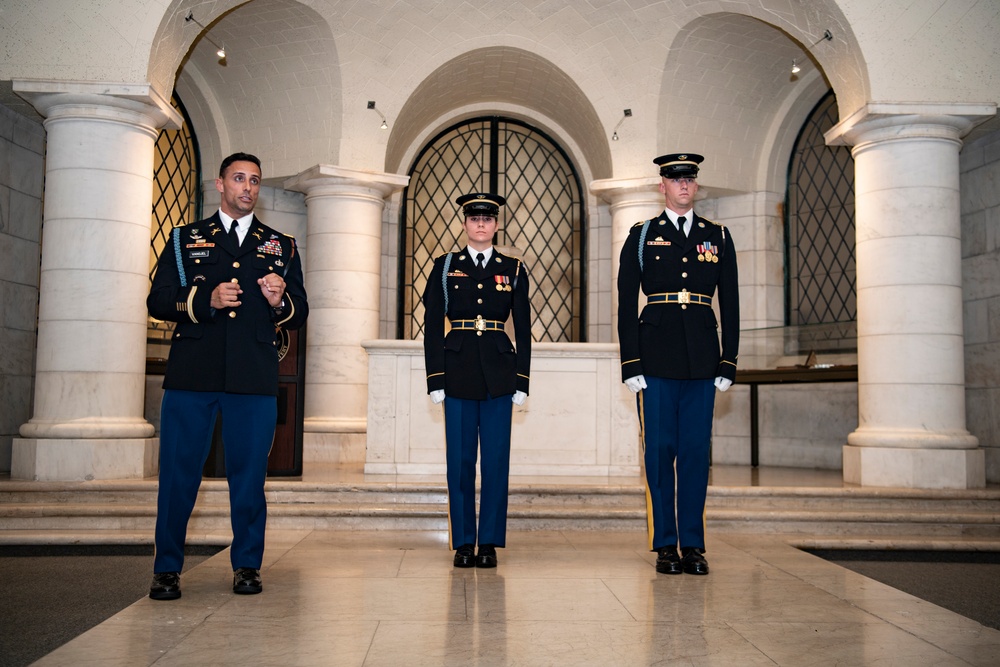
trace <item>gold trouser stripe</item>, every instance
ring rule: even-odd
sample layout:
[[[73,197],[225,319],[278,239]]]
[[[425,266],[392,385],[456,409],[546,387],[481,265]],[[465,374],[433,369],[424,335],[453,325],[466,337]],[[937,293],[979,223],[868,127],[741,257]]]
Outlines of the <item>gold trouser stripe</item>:
[[[643,477],[646,501],[648,544],[650,552],[653,548],[654,532],[655,528],[653,524],[653,512],[651,494],[648,481],[648,473],[645,468],[645,453],[646,449],[645,436],[646,431],[644,421],[644,392],[640,390],[638,394],[638,406],[640,437],[640,453],[643,458]]]

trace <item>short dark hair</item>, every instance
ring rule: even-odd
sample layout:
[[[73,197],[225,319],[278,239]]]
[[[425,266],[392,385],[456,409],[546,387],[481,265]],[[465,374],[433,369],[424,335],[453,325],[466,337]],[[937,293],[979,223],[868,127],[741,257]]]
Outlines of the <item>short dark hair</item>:
[[[228,167],[233,163],[237,161],[245,161],[253,163],[260,169],[261,165],[260,159],[254,155],[243,152],[238,152],[230,155],[222,161],[219,172],[219,177],[223,178]]]

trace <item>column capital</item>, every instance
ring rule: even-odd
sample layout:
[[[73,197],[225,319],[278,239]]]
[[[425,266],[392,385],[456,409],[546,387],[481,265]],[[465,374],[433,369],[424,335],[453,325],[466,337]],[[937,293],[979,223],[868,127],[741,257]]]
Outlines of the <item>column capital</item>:
[[[284,189],[305,193],[307,197],[365,192],[377,194],[381,199],[405,188],[409,181],[409,176],[351,169],[328,164],[318,164],[286,180],[283,185]]]
[[[603,179],[591,181],[589,189],[591,193],[612,206],[628,201],[661,200],[663,196],[659,191],[660,177],[654,177]]]
[[[870,103],[859,109],[826,132],[824,136],[828,145],[847,145],[856,146],[860,144],[898,139],[929,138],[946,139],[958,142],[973,128],[996,114],[997,105],[992,103],[975,104],[927,103]]]
[[[13,91],[28,102],[43,116],[49,120],[66,117],[91,117],[97,119],[114,120],[149,126],[153,129],[179,129],[183,124],[183,116],[149,83],[80,82],[51,80],[22,79],[13,81]]]

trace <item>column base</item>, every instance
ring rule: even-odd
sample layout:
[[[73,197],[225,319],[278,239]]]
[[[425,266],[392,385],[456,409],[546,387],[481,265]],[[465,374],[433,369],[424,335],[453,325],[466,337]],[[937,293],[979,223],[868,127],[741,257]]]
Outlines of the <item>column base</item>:
[[[120,479],[138,479],[158,475],[159,438],[113,439],[64,439],[14,438],[12,446],[11,478],[38,481],[82,481]]]
[[[985,452],[981,449],[944,449],[865,447],[845,445],[843,449],[843,476],[845,482],[874,487],[896,487],[926,489],[960,489],[981,488],[985,486]]]

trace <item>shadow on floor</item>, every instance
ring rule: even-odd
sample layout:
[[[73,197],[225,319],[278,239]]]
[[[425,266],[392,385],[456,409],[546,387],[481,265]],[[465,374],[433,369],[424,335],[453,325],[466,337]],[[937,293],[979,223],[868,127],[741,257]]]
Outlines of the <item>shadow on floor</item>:
[[[896,551],[819,550],[807,549],[809,553],[974,620],[985,626],[1000,630],[1000,553],[992,552]]]
[[[0,667],[19,667],[28,665],[147,595],[152,572],[153,550],[151,545],[78,546],[0,546]],[[216,545],[186,548],[185,571],[220,551]]]

